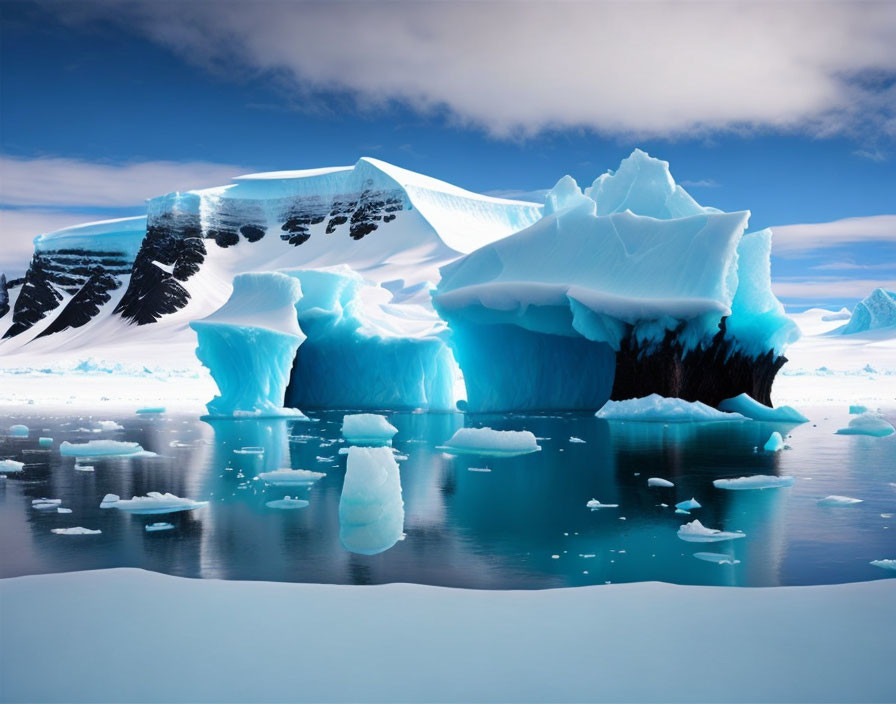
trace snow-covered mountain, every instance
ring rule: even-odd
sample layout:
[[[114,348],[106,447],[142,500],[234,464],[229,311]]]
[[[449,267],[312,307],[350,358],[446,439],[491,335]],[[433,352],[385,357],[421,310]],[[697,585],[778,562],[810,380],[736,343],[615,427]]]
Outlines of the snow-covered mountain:
[[[896,336],[896,292],[888,291],[882,288],[877,288],[870,295],[857,304],[848,321],[838,332],[845,335],[867,332],[889,328],[893,328],[893,335]]]

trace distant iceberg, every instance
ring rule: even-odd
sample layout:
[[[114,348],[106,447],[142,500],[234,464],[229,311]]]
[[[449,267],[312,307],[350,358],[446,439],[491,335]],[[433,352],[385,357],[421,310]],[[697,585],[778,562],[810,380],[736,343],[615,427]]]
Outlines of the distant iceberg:
[[[687,542],[695,542],[699,543],[718,542],[742,538],[746,537],[746,533],[728,532],[704,527],[698,519],[681,526],[678,531],[678,537]]]
[[[25,463],[9,459],[0,460],[0,473],[18,473],[23,471],[24,465]]]
[[[850,506],[864,502],[860,499],[838,495],[830,495],[818,501],[818,505],[828,507],[841,507]]]
[[[16,424],[9,427],[9,436],[12,437],[22,438],[23,437],[28,437],[29,433],[29,428],[25,425],[20,424]]]
[[[275,486],[310,486],[326,475],[325,473],[310,471],[311,470],[285,468],[274,471],[261,473],[257,475],[260,480]]]
[[[68,528],[60,528],[52,529],[52,533],[60,535],[97,535],[102,533],[102,531],[97,529],[98,530],[89,529],[82,527],[72,527]]]
[[[85,443],[72,443],[65,441],[61,443],[59,448],[61,456],[82,457],[125,456],[154,456],[154,453],[147,452],[137,442],[131,442],[107,440],[92,440]]]
[[[864,412],[849,421],[848,427],[838,429],[835,434],[846,435],[864,435],[876,437],[884,437],[892,435],[896,432],[896,428],[880,415],[874,413]]]
[[[807,418],[790,406],[782,406],[774,408],[759,403],[745,393],[733,398],[722,400],[718,406],[719,410],[738,413],[748,418],[762,421],[792,423],[802,423],[809,422]]]
[[[596,417],[606,420],[640,421],[647,422],[706,422],[740,420],[745,420],[744,416],[736,412],[723,412],[710,407],[700,402],[690,402],[677,398],[665,398],[655,393],[647,397],[617,401],[609,401],[596,413]]]
[[[847,324],[837,331],[845,335],[867,332],[882,328],[896,327],[896,293],[882,288],[877,288],[870,295],[857,304]]]
[[[795,479],[791,476],[754,475],[735,478],[714,480],[713,484],[716,488],[728,490],[760,490],[787,487],[793,486]]]
[[[447,452],[457,454],[472,454],[503,457],[515,456],[540,451],[541,447],[537,443],[534,434],[528,431],[504,431],[487,428],[461,428],[443,445],[436,448]]]
[[[870,562],[871,565],[884,569],[892,570],[896,570],[896,559],[884,559],[880,560],[875,560]]]
[[[103,499],[100,505],[102,509],[113,508],[139,515],[146,515],[170,513],[201,508],[208,505],[208,501],[196,501],[186,498],[182,498],[170,493],[148,492],[146,496],[135,496],[128,500],[123,500],[115,494],[107,494]]]

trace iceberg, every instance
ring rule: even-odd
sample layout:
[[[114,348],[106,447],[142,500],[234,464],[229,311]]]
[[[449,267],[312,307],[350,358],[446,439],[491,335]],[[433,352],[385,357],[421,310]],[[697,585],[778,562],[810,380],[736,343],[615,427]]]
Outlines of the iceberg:
[[[171,530],[175,527],[172,523],[164,522],[153,522],[155,523],[148,524],[144,526],[145,532],[157,532]]]
[[[99,420],[94,424],[102,431],[113,431],[124,430],[124,427],[115,421],[111,420]]]
[[[52,529],[52,533],[60,535],[97,535],[103,532],[100,530],[94,530],[81,527],[72,527],[68,528],[60,528]]]
[[[443,445],[437,447],[437,449],[454,454],[472,454],[503,457],[510,457],[540,451],[541,447],[537,443],[534,434],[528,431],[504,431],[491,429],[492,428],[461,428]]]
[[[433,311],[427,297],[423,302],[397,300],[393,291],[364,279],[360,274],[346,266],[315,270],[298,270],[285,272],[300,280],[303,296],[297,305],[298,321],[307,338],[297,351],[286,395],[287,402],[301,408],[335,408],[449,411],[454,409],[457,365],[445,339],[447,333],[445,325]]]
[[[729,555],[721,553],[705,552],[699,552],[692,555],[694,557],[700,560],[711,562],[718,564],[728,564],[733,565],[740,564],[741,561],[736,559]]]
[[[830,507],[838,507],[851,506],[863,502],[863,500],[839,495],[830,495],[822,499],[818,500],[817,504],[821,506]]]
[[[357,554],[374,555],[389,549],[402,538],[404,523],[404,507],[398,466],[389,447],[351,447],[348,454],[346,472],[338,508],[340,541],[345,549]]]
[[[676,486],[670,481],[663,478],[652,477],[648,479],[647,484],[650,487],[665,487],[667,488]]]
[[[19,424],[10,426],[9,431],[9,437],[28,437],[30,431],[28,427],[24,425]]]
[[[153,406],[151,407],[146,407],[140,408],[136,410],[136,414],[141,415],[150,415],[161,414],[165,412],[167,408],[160,406]],[[119,429],[122,427],[116,428],[112,427],[104,428],[101,425],[101,429],[105,430],[108,429]]]
[[[246,274],[235,277],[233,283],[233,292],[227,303],[207,318],[189,323],[198,336],[197,357],[209,370],[221,393],[206,405],[211,418],[234,418],[244,414],[256,417],[303,416],[299,410],[283,407],[290,370],[297,350],[304,338],[296,317],[295,306],[303,292],[297,279],[277,273]]]
[[[51,509],[55,511],[61,503],[61,499],[50,499],[43,498],[32,500],[31,504],[33,509],[38,510],[49,510]]]
[[[0,460],[0,473],[18,473],[23,471],[24,463],[9,459]]]
[[[113,508],[139,515],[164,514],[201,508],[208,505],[208,501],[196,501],[186,498],[182,498],[170,493],[148,492],[146,496],[135,496],[128,500],[123,500],[115,494],[107,494],[103,499],[100,505],[102,509]]]
[[[727,479],[717,479],[713,481],[713,485],[718,489],[731,490],[761,490],[788,487],[793,486],[795,479],[791,476],[754,475]]]
[[[745,533],[723,531],[716,529],[710,529],[703,526],[699,520],[695,520],[680,527],[677,534],[680,539],[689,542],[703,543],[727,541],[746,537]]]
[[[48,447],[52,446],[54,440],[50,437],[39,437],[38,443],[40,447]]]
[[[602,503],[598,500],[592,498],[586,503],[586,507],[592,511],[597,510],[604,508],[618,508],[619,504],[606,504]]]
[[[881,416],[874,413],[865,412],[858,415],[850,421],[848,427],[838,429],[835,434],[846,435],[863,435],[877,437],[885,437],[894,434],[896,428]]]
[[[764,451],[769,452],[777,452],[782,450],[786,447],[782,436],[778,431],[773,431],[763,447]]]
[[[308,500],[296,499],[286,495],[283,499],[267,501],[265,504],[268,508],[281,509],[297,509],[304,508],[310,505]]]
[[[665,398],[657,394],[651,394],[650,396],[620,401],[609,401],[596,413],[596,417],[606,420],[638,421],[647,422],[705,422],[745,420],[744,416],[736,412],[723,412],[710,407],[700,402],[691,402],[676,398]]]
[[[85,465],[77,463],[73,466],[75,471],[88,472],[93,472],[95,469],[95,467],[91,465]]]
[[[761,421],[791,423],[804,423],[810,420],[790,406],[782,406],[774,408],[759,403],[745,393],[733,398],[722,400],[717,407],[722,411],[738,413],[748,418]]]
[[[586,441],[580,438],[573,436],[572,435],[569,439],[569,443],[572,444],[584,444],[587,442]]]
[[[884,569],[892,570],[896,570],[896,559],[884,559],[880,560],[874,560],[869,563],[874,566]]]
[[[375,414],[353,414],[344,416],[341,431],[346,441],[353,444],[390,444],[392,438],[398,431],[384,416]]]
[[[450,327],[452,344],[465,379],[470,411],[490,411],[547,408],[600,408],[605,401],[643,397],[655,393],[713,405],[742,393],[769,404],[772,380],[786,360],[782,352],[800,333],[770,289],[770,230],[745,234],[749,212],[725,213],[698,205],[671,177],[667,164],[636,149],[615,171],[602,175],[583,193],[570,177],[564,177],[546,197],[545,216],[531,227],[487,245],[443,267],[433,303]]]
[[[863,414],[869,411],[867,407],[863,405],[849,405],[849,415],[856,415]]]
[[[325,473],[310,471],[311,470],[285,468],[274,471],[260,473],[257,475],[260,480],[275,486],[310,486],[326,475]]]
[[[896,292],[886,290],[882,288],[877,288],[870,295],[857,304],[848,322],[837,331],[841,334],[846,335],[861,333],[896,326]]]
[[[689,511],[697,509],[702,508],[701,504],[693,498],[681,502],[675,505],[675,508],[685,511]]]
[[[127,456],[137,455],[146,456],[153,453],[147,453],[137,442],[131,442],[107,440],[92,440],[85,443],[72,443],[65,441],[60,444],[60,452],[61,456],[82,457]]]

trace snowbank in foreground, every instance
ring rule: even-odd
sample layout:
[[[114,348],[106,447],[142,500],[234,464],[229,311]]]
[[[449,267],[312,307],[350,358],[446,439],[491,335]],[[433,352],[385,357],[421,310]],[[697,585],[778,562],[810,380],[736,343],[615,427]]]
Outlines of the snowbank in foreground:
[[[133,569],[22,577],[0,581],[0,676],[6,701],[418,701],[847,701],[887,701],[892,699],[891,664],[896,656],[891,624],[896,620],[896,579],[835,586],[758,589],[689,587],[647,583],[539,591],[473,591],[400,584],[368,587],[182,579]],[[190,625],[189,638],[172,637],[171,624]],[[296,636],[315,646],[295,655]],[[121,621],[128,622],[130,637],[122,637]],[[241,653],[238,668],[226,654]]]

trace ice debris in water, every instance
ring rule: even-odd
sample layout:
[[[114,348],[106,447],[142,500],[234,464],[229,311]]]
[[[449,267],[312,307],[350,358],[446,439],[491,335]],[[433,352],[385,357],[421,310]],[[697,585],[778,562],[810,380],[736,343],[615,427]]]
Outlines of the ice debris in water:
[[[744,416],[739,413],[725,413],[700,402],[689,402],[679,398],[667,398],[654,393],[646,397],[617,401],[609,401],[596,413],[596,417],[607,420],[620,420],[654,422],[699,422],[745,420]]]
[[[145,407],[137,409],[136,413],[141,415],[152,414],[160,414],[165,412],[167,408],[160,406],[153,407]]]
[[[596,510],[604,508],[616,508],[620,505],[616,504],[604,504],[597,500],[593,498],[586,503],[586,507],[592,510]]]
[[[792,423],[802,423],[809,422],[807,418],[790,406],[780,406],[776,408],[772,408],[758,402],[746,393],[742,393],[738,396],[721,401],[718,405],[718,410],[738,413],[750,419],[762,421]]]
[[[877,437],[885,437],[894,434],[896,428],[881,416],[873,413],[865,413],[858,415],[850,421],[847,428],[837,429],[836,434],[847,435],[863,435]]]
[[[10,426],[9,431],[9,437],[27,437],[29,434],[29,428],[24,425],[19,424]]]
[[[763,448],[766,452],[776,452],[782,450],[785,445],[782,435],[778,432],[774,431],[765,444]]]
[[[32,500],[32,508],[39,510],[48,510],[50,509],[55,510],[61,503],[61,499],[50,499],[42,498]]]
[[[60,528],[52,529],[52,533],[60,535],[94,535],[101,534],[102,530],[94,530],[81,527],[72,527],[68,528]]]
[[[170,530],[174,528],[174,526],[172,523],[164,522],[154,522],[154,523],[145,525],[144,529],[147,532],[154,532]]]
[[[85,443],[71,443],[65,440],[60,446],[60,454],[64,456],[81,457],[124,456],[139,455],[145,457],[156,454],[147,452],[137,442],[130,442],[107,440],[92,440]]]
[[[68,514],[72,513],[72,509],[67,508],[57,507],[56,511],[60,514]]]
[[[17,473],[23,471],[24,463],[9,459],[0,460],[0,473]]]
[[[819,500],[817,505],[832,507],[848,506],[864,502],[863,500],[839,495],[831,495]]]
[[[341,432],[344,438],[349,442],[355,444],[389,444],[398,430],[382,415],[367,413],[344,415]]]
[[[693,498],[678,503],[675,507],[678,509],[686,511],[702,508],[701,504]]]
[[[259,455],[264,454],[265,450],[264,447],[256,446],[247,446],[239,449],[235,449],[234,452],[236,454],[246,454]]]
[[[456,454],[473,454],[493,456],[515,456],[540,451],[541,447],[537,443],[534,434],[528,431],[508,431],[496,430],[487,427],[483,428],[460,428],[444,445],[436,447],[437,449]]]
[[[896,559],[882,559],[880,560],[875,560],[870,562],[871,565],[881,568],[886,569],[892,570],[896,570]]]
[[[758,490],[788,487],[794,485],[794,478],[790,476],[757,475],[725,479],[717,479],[712,482],[717,489],[734,490]]]
[[[670,481],[663,478],[652,477],[648,479],[647,484],[650,487],[674,487],[674,483]]]
[[[866,413],[869,409],[863,405],[849,405],[849,415],[857,415]]]
[[[325,473],[310,471],[311,470],[283,468],[275,471],[261,473],[257,475],[259,479],[276,486],[310,486],[326,475]]]
[[[92,465],[87,465],[76,463],[74,466],[75,471],[88,472],[93,472],[96,468]]]
[[[585,444],[586,441],[580,438],[573,436],[572,435],[569,439],[569,443],[574,444]]]
[[[198,509],[207,505],[208,501],[196,501],[186,498],[182,498],[170,493],[148,492],[146,496],[139,497],[135,496],[128,500],[122,500],[116,494],[107,494],[103,499],[100,505],[102,509],[114,508],[139,515],[159,514]]]
[[[468,467],[467,470],[473,472],[487,473],[492,471],[491,469],[486,467],[482,468],[474,467]]]
[[[48,447],[52,446],[53,442],[53,438],[49,437],[39,437],[38,443],[40,447]]]
[[[730,532],[707,528],[702,525],[699,520],[695,520],[680,527],[677,534],[680,539],[689,542],[705,543],[712,542],[718,542],[736,539],[744,538],[747,534],[736,532]]]
[[[729,555],[721,553],[707,552],[699,552],[693,554],[693,557],[698,558],[697,559],[718,564],[729,564],[731,565],[740,564],[741,561],[736,559]]]
[[[345,476],[338,509],[340,543],[351,552],[366,555],[373,555],[387,550],[400,540],[403,533],[404,513],[399,467],[389,447],[351,447],[348,456]]]
[[[285,496],[283,499],[267,501],[265,505],[270,508],[279,509],[297,509],[309,506],[309,501],[300,499],[295,499],[289,496]]]
[[[115,421],[111,420],[100,420],[95,423],[100,431],[113,431],[122,430],[125,428]]]

